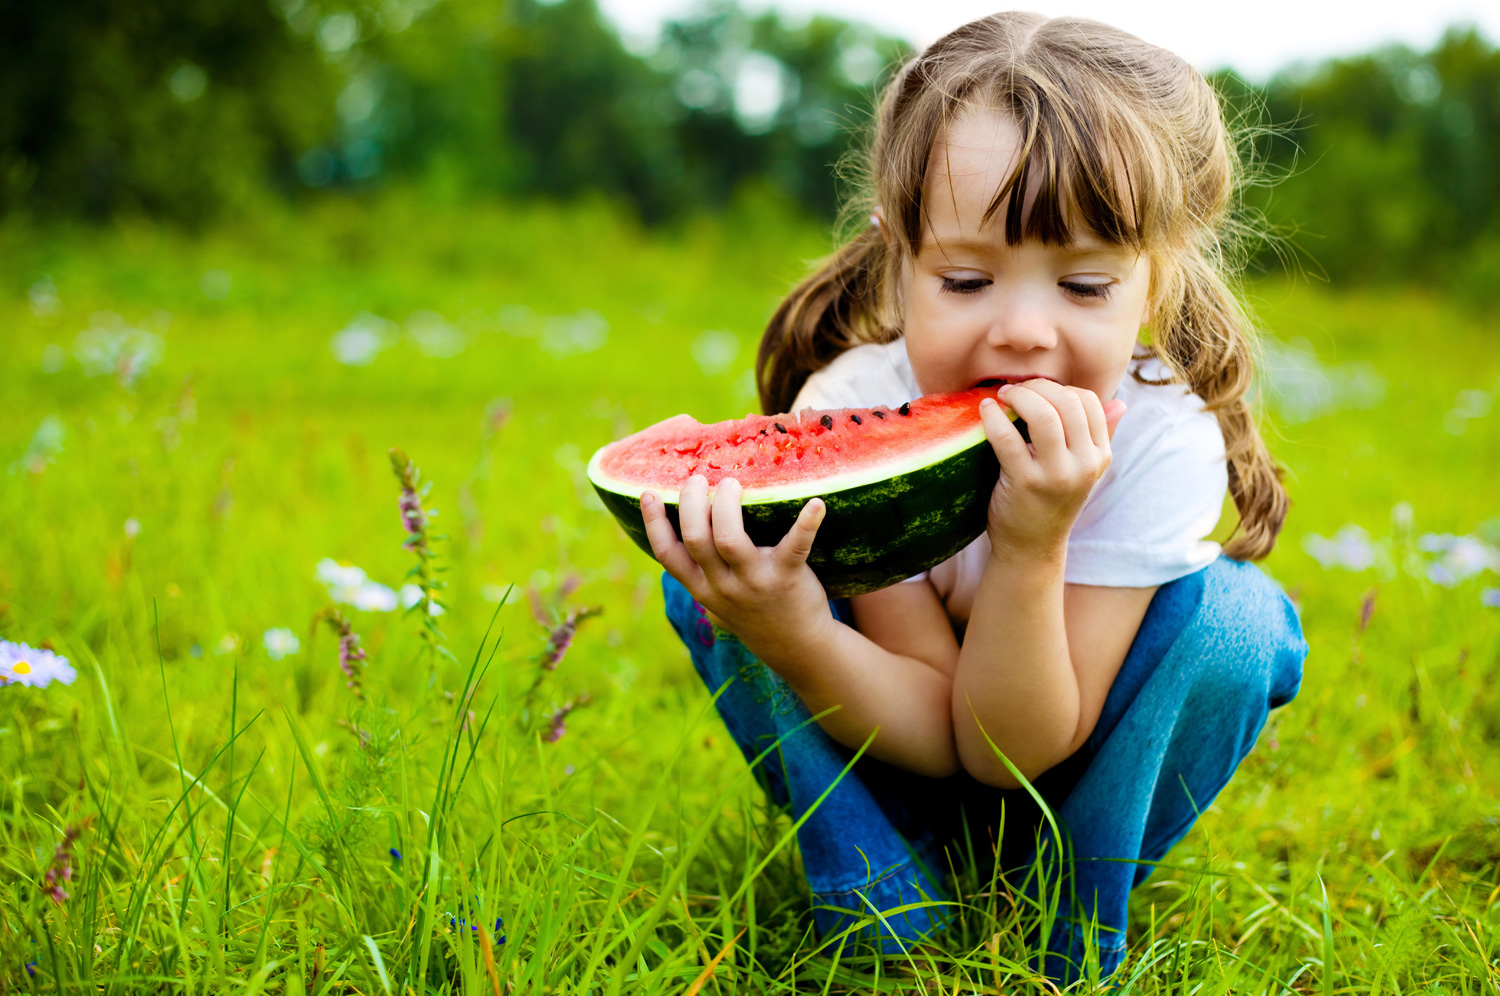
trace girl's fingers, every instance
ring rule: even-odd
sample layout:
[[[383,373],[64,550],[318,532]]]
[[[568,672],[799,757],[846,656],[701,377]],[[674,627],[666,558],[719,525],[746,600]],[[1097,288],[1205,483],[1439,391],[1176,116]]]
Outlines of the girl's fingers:
[[[980,404],[980,415],[986,434],[1004,471],[1011,474],[1017,473],[1032,460],[1025,441],[1010,419],[994,400],[986,398]]]
[[[711,526],[713,539],[718,553],[731,568],[743,566],[754,555],[755,547],[744,530],[741,505],[742,487],[736,479],[728,478],[721,481],[716,490],[712,501]]]
[[[775,558],[778,564],[785,569],[794,569],[804,564],[809,556],[817,531],[826,513],[825,503],[821,499],[813,498],[804,505],[792,527],[775,549]]]
[[[1032,446],[1039,459],[1048,454],[1066,450],[1067,438],[1061,416],[1055,407],[1039,393],[1029,386],[1038,382],[1033,381],[1023,385],[1008,385],[1001,389],[1000,400],[1014,411],[1026,422]]]
[[[1036,392],[1053,407],[1062,423],[1066,445],[1073,450],[1091,442],[1092,438],[1088,416],[1077,389],[1041,379],[1026,382],[1025,387]]]
[[[721,557],[715,545],[711,526],[711,511],[706,478],[694,474],[682,488],[679,497],[679,524],[683,544],[694,561],[710,577],[718,576],[727,570],[727,566]]]
[[[641,508],[647,537],[653,555],[668,573],[691,591],[697,589],[697,584],[702,578],[702,572],[678,537],[667,516],[665,507],[658,496],[647,491],[641,497]]]

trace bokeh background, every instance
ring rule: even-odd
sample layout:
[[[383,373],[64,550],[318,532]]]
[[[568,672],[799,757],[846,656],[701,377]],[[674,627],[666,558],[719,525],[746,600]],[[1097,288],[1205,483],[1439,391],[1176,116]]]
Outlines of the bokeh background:
[[[912,42],[824,14],[751,12],[720,2],[664,22],[652,38],[635,17],[630,47],[591,2],[518,0],[456,4],[410,0],[332,6],[294,0],[248,3],[175,0],[141,9],[124,3],[17,5],[5,15],[0,211],[37,217],[110,218],[144,216],[199,228],[256,211],[297,209],[328,197],[402,189],[440,206],[475,200],[608,199],[653,227],[720,210],[749,189],[775,195],[816,221],[831,218],[840,188],[831,168],[865,124],[872,86]],[[1205,65],[1246,123],[1270,127],[1254,154],[1274,188],[1252,199],[1282,231],[1296,232],[1309,267],[1342,287],[1403,282],[1479,290],[1496,282],[1497,56],[1477,26],[1456,24],[1430,48],[1417,52],[1394,41],[1368,54],[1297,64],[1247,81],[1230,66]]]
[[[72,686],[0,687],[0,987],[365,992],[789,991],[930,988],[1025,988],[1024,935],[1003,890],[978,884],[945,950],[889,969],[816,951],[788,821],[764,805],[661,613],[657,571],[601,512],[582,471],[595,447],[675,413],[734,418],[755,407],[751,364],[761,328],[787,288],[834,244],[846,152],[858,145],[877,83],[924,38],[896,22],[715,3],[642,19],[583,0],[161,0],[148,4],[80,0],[0,9],[0,639],[53,648],[79,670]],[[1428,34],[1325,57],[1307,36],[1289,64],[1202,62],[1243,132],[1253,178],[1244,213],[1270,236],[1249,248],[1243,291],[1267,331],[1257,389],[1267,438],[1286,467],[1293,513],[1266,570],[1299,602],[1312,649],[1302,696],[1277,714],[1236,779],[1137,896],[1129,972],[1139,990],[1496,992],[1500,893],[1500,504],[1500,322],[1500,54],[1491,28],[1458,21]],[[387,450],[403,447],[429,482],[437,574],[412,575]],[[364,642],[358,696],[343,675],[324,609],[336,606]],[[75,872],[65,902],[53,894],[62,845]],[[443,610],[422,625],[424,584]]]

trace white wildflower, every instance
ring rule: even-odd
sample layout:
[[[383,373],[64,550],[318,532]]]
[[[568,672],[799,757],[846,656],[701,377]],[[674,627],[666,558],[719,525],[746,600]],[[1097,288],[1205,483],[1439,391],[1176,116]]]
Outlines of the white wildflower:
[[[316,579],[327,587],[330,599],[337,603],[350,605],[363,611],[384,612],[394,611],[398,604],[397,593],[387,586],[370,580],[366,572],[357,566],[341,564],[328,557],[318,561],[315,572]]]
[[[300,640],[289,628],[279,627],[266,630],[263,636],[263,644],[270,658],[277,661],[300,652]]]
[[[1326,569],[1337,568],[1357,572],[1363,571],[1373,567],[1376,561],[1377,549],[1363,529],[1355,524],[1346,524],[1332,538],[1308,533],[1303,539],[1303,549]]]
[[[25,644],[0,641],[0,687],[12,685],[24,685],[32,687],[43,687],[55,681],[65,684],[71,684],[76,680],[77,672],[66,659],[48,650],[33,648]]]
[[[396,344],[398,337],[395,324],[374,314],[362,312],[354,316],[346,327],[333,336],[330,346],[336,358],[343,364],[354,366],[367,366],[374,362],[378,355]]]

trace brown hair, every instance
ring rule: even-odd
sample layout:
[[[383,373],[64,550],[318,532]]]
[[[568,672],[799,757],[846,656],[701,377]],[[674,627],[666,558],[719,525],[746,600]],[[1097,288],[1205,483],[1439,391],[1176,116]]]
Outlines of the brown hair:
[[[1145,253],[1153,261],[1148,338],[1141,348],[1160,359],[1174,382],[1186,383],[1216,415],[1226,443],[1229,484],[1241,521],[1225,553],[1240,559],[1259,559],[1271,551],[1286,514],[1288,498],[1248,405],[1256,339],[1255,326],[1228,283],[1234,268],[1227,252],[1249,229],[1234,215],[1245,170],[1216,95],[1204,78],[1182,59],[1118,29],[1085,20],[1006,12],[975,21],[951,33],[902,66],[883,90],[864,161],[854,164],[865,192],[848,206],[846,217],[864,218],[878,207],[886,230],[868,223],[792,291],[769,322],[756,360],[760,400],[767,414],[787,410],[809,375],[855,344],[890,341],[901,335],[900,269],[919,252],[926,176],[932,151],[948,123],[967,107],[982,106],[1012,114],[1023,138],[1018,164],[990,204],[984,219],[1002,218],[1008,244],[1034,239],[1061,245],[1072,241],[1075,218],[1104,240]],[[1026,193],[1038,190],[1028,209]]]

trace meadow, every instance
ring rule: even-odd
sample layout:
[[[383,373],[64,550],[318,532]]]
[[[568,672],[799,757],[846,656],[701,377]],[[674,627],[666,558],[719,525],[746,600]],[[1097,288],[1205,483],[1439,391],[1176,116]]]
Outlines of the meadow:
[[[138,220],[102,229],[6,222],[0,236],[0,639],[50,646],[78,669],[72,686],[0,687],[0,992],[533,993],[1025,992],[1045,989],[1027,970],[1022,910],[994,883],[966,883],[957,926],[936,946],[883,962],[814,938],[789,819],[766,805],[662,614],[658,571],[598,507],[582,471],[596,446],[677,412],[726,419],[755,408],[750,369],[760,328],[784,289],[826,246],[826,233],[770,198],[747,197],[722,216],[649,233],[606,204],[442,207],[393,193],[373,203],[332,199],[190,234]],[[1266,570],[1299,604],[1311,650],[1300,697],[1275,715],[1235,779],[1133,899],[1131,948],[1118,990],[1136,993],[1500,993],[1500,419],[1500,322],[1415,288],[1345,291],[1307,279],[1265,279],[1248,292],[1271,336],[1262,387],[1271,446],[1287,468],[1293,513]],[[389,449],[404,450],[428,484],[431,561],[407,549]],[[341,671],[335,604],[368,655]],[[411,584],[442,599],[442,616],[399,607]]]

